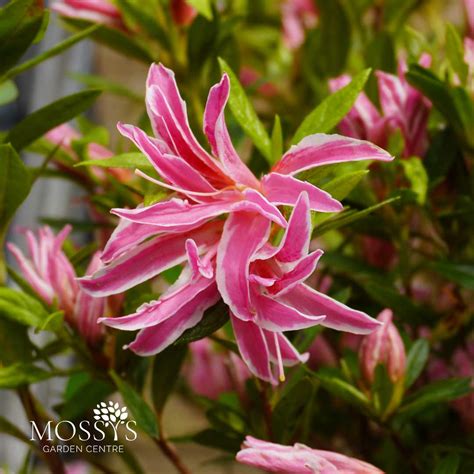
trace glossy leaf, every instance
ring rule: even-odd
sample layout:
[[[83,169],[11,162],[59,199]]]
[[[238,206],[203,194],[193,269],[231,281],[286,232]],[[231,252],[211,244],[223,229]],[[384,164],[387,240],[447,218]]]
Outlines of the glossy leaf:
[[[408,388],[417,380],[424,368],[428,359],[429,353],[429,345],[427,339],[419,339],[414,342],[409,351],[407,355],[407,362],[405,380],[405,386]]]
[[[13,102],[18,96],[18,89],[13,81],[7,80],[7,81],[0,83],[0,106]]]
[[[6,367],[0,367],[0,388],[7,389],[16,388],[25,385],[39,382],[49,378],[53,375],[52,374],[34,365],[25,363],[16,363]]]

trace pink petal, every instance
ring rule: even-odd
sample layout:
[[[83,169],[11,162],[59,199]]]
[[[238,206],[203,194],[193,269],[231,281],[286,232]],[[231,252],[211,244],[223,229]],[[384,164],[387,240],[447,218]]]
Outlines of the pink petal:
[[[217,257],[216,278],[218,287],[223,299],[237,317],[247,320],[254,318],[250,308],[249,273],[249,264],[252,256],[268,239],[270,228],[270,222],[259,214],[243,212],[237,212],[230,215],[225,224],[222,236],[219,244]]]
[[[270,202],[277,205],[287,205],[294,206],[301,192],[305,192],[309,195],[310,208],[315,211],[324,212],[339,212],[343,207],[341,203],[330,196],[330,194],[305,181],[299,180],[291,176],[277,173],[270,173],[262,178],[262,184],[263,192]]]
[[[229,95],[230,86],[227,74],[224,74],[219,84],[214,85],[210,90],[204,114],[204,131],[207,137],[214,155],[220,159],[227,173],[235,182],[257,188],[259,187],[259,182],[253,174],[241,160],[232,144],[225,121],[225,116],[224,111]]]
[[[191,268],[193,279],[200,275],[204,277],[209,279],[214,276],[214,270],[210,261],[200,258],[199,254],[199,250],[194,240],[188,239],[186,242],[186,250],[189,264]]]
[[[188,329],[197,325],[202,318],[205,311],[219,300],[219,294],[215,284],[211,284],[208,288],[200,293],[193,299],[189,301],[170,317],[163,322],[156,325],[141,330],[134,341],[127,347],[140,356],[148,356],[156,354],[160,352],[174,342]]]
[[[263,334],[262,329],[254,323],[250,321],[244,321],[230,313],[231,320],[235,336],[242,358],[251,372],[260,379],[267,381],[275,384],[275,380],[270,367],[270,362],[267,343]]]
[[[316,251],[302,258],[291,271],[284,274],[269,290],[270,293],[276,295],[281,295],[289,291],[298,284],[306,280],[315,270],[318,262],[323,253],[321,249]]]
[[[163,295],[160,299],[140,306],[135,313],[117,318],[101,318],[99,322],[103,323],[108,326],[122,330],[130,331],[155,326],[162,323],[174,315],[189,302],[207,290],[211,286],[215,287],[214,282],[204,277],[200,277],[193,281],[188,280],[178,288],[173,290],[171,293]]]
[[[252,299],[256,312],[256,317],[255,322],[263,329],[275,332],[292,331],[311,327],[320,323],[324,318],[324,316],[320,317],[314,316],[308,316],[300,312],[294,308],[272,298],[258,293],[253,293]]]
[[[303,138],[298,144],[293,146],[284,154],[282,158],[274,167],[272,171],[283,174],[294,174],[321,165],[350,161],[373,160],[389,161],[393,159],[385,150],[369,142],[341,136],[339,135],[315,134]]]
[[[309,314],[326,315],[325,320],[320,324],[326,327],[356,334],[368,334],[381,325],[380,323],[363,312],[352,309],[341,303],[303,284],[300,284],[282,296],[281,300],[293,306],[305,314]]]
[[[205,248],[217,241],[220,235],[222,226],[221,222],[214,222],[188,233],[164,235],[147,241],[121,256],[92,275],[79,279],[84,290],[95,296],[104,296],[121,292],[133,287],[186,260],[185,242],[189,238],[193,238],[199,247]]]
[[[154,140],[146,135],[142,130],[135,126],[118,123],[117,127],[121,134],[133,141],[138,148],[145,154],[160,175],[165,179],[176,186],[183,189],[184,194],[187,190],[208,193],[217,191],[202,175],[199,171],[194,168],[181,157],[163,153],[159,148]]]
[[[268,201],[262,194],[255,190],[249,188],[244,190],[243,195],[244,193],[245,200],[237,204],[234,208],[235,211],[240,210],[256,211],[257,212],[285,228],[287,224],[286,220],[277,207]]]
[[[309,205],[309,199],[307,193],[303,192],[296,203],[289,221],[288,225],[276,256],[277,259],[282,262],[293,262],[299,260],[308,253],[312,227]]]
[[[377,71],[376,74],[378,82],[378,87],[380,99],[380,103],[385,116],[388,117],[398,117],[400,113],[403,119],[404,113],[404,106],[407,99],[407,89],[402,82],[397,76],[381,71]]]

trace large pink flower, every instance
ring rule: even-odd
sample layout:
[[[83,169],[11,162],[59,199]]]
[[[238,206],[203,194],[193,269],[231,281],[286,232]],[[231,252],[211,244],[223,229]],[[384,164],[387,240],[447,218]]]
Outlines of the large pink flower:
[[[164,181],[157,183],[177,192],[177,196],[147,207],[112,210],[122,219],[101,256],[106,265],[93,275],[81,279],[83,289],[99,297],[127,290],[178,264],[186,264],[179,280],[157,301],[141,306],[134,315],[105,320],[108,325],[127,330],[142,329],[129,348],[142,355],[155,354],[169,345],[186,330],[199,322],[205,310],[222,298],[229,307],[236,337],[245,360],[253,372],[265,380],[275,381],[269,362],[276,362],[281,366],[297,362],[302,358],[281,333],[287,330],[306,327],[322,322],[330,327],[362,333],[370,332],[377,323],[363,313],[353,311],[300,283],[314,270],[321,251],[308,255],[310,232],[310,211],[337,212],[343,207],[327,193],[309,183],[293,177],[299,172],[319,165],[365,159],[391,160],[390,156],[382,149],[370,143],[334,135],[312,134],[288,150],[270,173],[258,180],[241,160],[233,146],[225,123],[224,110],[229,94],[229,80],[226,75],[210,91],[204,116],[204,128],[212,153],[208,153],[197,141],[188,124],[185,104],[179,94],[172,72],[161,65],[152,65],[148,79],[147,107],[156,138],[150,137],[137,127],[119,124],[119,130],[133,141],[148,158]],[[277,206],[295,206],[289,224]],[[271,245],[279,229],[285,229],[283,240],[276,246]]]
[[[65,226],[56,237],[50,228],[46,226],[38,230],[38,237],[30,230],[26,231],[26,235],[28,250],[28,258],[14,243],[8,243],[7,247],[15,258],[24,277],[38,296],[48,305],[56,304],[59,309],[63,310],[67,321],[78,330],[87,341],[93,343],[100,339],[104,329],[97,324],[97,319],[106,313],[107,298],[95,298],[83,291],[77,283],[75,270],[62,250],[62,246],[71,230],[70,226]],[[102,265],[99,251],[93,257],[86,272],[90,273],[97,270]]]
[[[259,440],[248,435],[236,457],[238,462],[270,472],[285,474],[379,474],[384,474],[381,470],[370,464],[341,454],[329,451],[312,449],[302,444],[296,444],[292,447]]]
[[[423,156],[426,151],[428,142],[427,129],[428,118],[431,107],[430,101],[414,88],[409,85],[405,78],[407,67],[405,61],[399,61],[398,76],[381,71],[376,72],[382,114],[362,91],[353,108],[341,122],[339,126],[343,133],[351,137],[370,140],[382,147],[386,147],[391,133],[399,129],[405,141],[404,156]],[[349,76],[345,75],[330,81],[330,88],[334,91],[346,85],[350,80]],[[430,56],[425,54],[420,58],[420,64],[427,68],[431,61]]]

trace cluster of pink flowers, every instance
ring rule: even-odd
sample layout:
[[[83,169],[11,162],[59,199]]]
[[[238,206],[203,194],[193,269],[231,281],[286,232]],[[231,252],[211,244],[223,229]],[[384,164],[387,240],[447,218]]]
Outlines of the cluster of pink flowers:
[[[314,0],[285,0],[281,5],[282,12],[283,34],[284,42],[289,49],[298,49],[303,43],[305,38],[306,30],[310,29],[315,27],[317,22],[318,14]]]
[[[103,329],[97,322],[98,318],[110,311],[115,310],[112,300],[105,298],[94,298],[81,289],[76,280],[76,272],[61,247],[72,229],[69,225],[65,227],[55,236],[50,228],[46,226],[38,230],[37,236],[30,230],[26,230],[26,236],[28,251],[28,257],[14,243],[8,243],[7,247],[15,258],[18,264],[23,276],[41,300],[51,307],[55,306],[64,312],[66,320],[91,344],[95,343],[102,337]],[[101,267],[100,253],[96,251],[86,271],[93,272]]]
[[[140,355],[156,354],[172,343],[187,329],[195,325],[202,319],[204,311],[222,298],[229,308],[231,321],[242,356],[253,374],[274,384],[283,379],[283,366],[306,360],[292,345],[282,332],[322,324],[331,328],[363,334],[372,331],[379,323],[362,312],[351,309],[304,284],[304,280],[313,272],[322,251],[308,253],[312,227],[310,211],[338,212],[343,206],[327,193],[309,183],[293,177],[299,172],[319,165],[364,159],[391,160],[389,153],[371,143],[335,135],[310,135],[288,150],[270,172],[258,180],[240,158],[233,146],[225,122],[224,111],[230,90],[227,74],[210,91],[204,115],[204,128],[212,153],[208,153],[197,141],[189,126],[185,104],[179,93],[173,73],[162,65],[152,65],[147,82],[146,105],[155,136],[151,137],[137,127],[119,124],[120,133],[132,140],[147,157],[164,181],[158,181],[139,172],[144,177],[175,192],[169,199],[147,207],[112,210],[121,220],[102,253],[103,267],[97,272],[80,280],[84,290],[95,296],[105,296],[122,292],[156,276],[164,270],[180,264],[185,266],[178,280],[157,300],[143,305],[133,314],[118,318],[101,319],[106,325],[124,330],[140,330],[136,338],[128,347]],[[288,222],[278,206],[284,205],[294,207]],[[272,368],[272,363],[278,366],[278,378]]]
[[[356,138],[365,139],[377,144],[382,147],[387,147],[391,134],[399,129],[405,141],[403,156],[423,156],[426,151],[428,142],[427,127],[429,113],[431,109],[431,102],[414,88],[409,85],[405,78],[407,67],[405,61],[399,61],[398,76],[381,71],[376,71],[382,114],[363,91],[359,96],[353,108],[341,122],[338,127],[345,135]],[[330,90],[335,91],[350,83],[349,75],[344,75],[330,81]],[[420,58],[420,64],[427,68],[430,64],[431,60],[430,56],[425,54]]]
[[[236,457],[237,461],[247,465],[259,468],[269,472],[285,474],[355,474],[384,474],[381,470],[370,464],[341,454],[329,451],[312,449],[302,444],[296,444],[292,446],[286,446],[264,441],[248,436]]]

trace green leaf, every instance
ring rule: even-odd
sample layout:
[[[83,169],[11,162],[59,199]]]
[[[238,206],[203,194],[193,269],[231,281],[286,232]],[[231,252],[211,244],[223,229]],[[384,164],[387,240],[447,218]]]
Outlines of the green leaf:
[[[364,408],[368,407],[369,403],[368,399],[362,392],[345,380],[342,377],[338,369],[330,368],[322,368],[314,374],[316,378],[321,384],[323,388],[335,396],[340,398],[351,404]]]
[[[252,140],[255,145],[267,160],[270,164],[272,161],[272,148],[271,141],[263,125],[260,121],[253,106],[247,96],[243,88],[235,74],[227,63],[221,58],[218,59],[222,73],[227,73],[230,80],[230,90],[229,105],[231,110],[237,121],[244,131]]]
[[[465,396],[474,391],[474,389],[471,385],[471,377],[459,378],[446,379],[434,382],[425,386],[410,396],[406,398],[398,413],[404,416],[411,416],[425,409],[431,405],[443,403]]]
[[[34,348],[28,337],[27,328],[11,320],[0,318],[0,365],[7,365],[15,363],[19,361],[28,362],[33,359],[33,350]]]
[[[460,456],[456,453],[452,453],[447,456],[440,461],[437,465],[435,470],[433,474],[457,474],[460,464]]]
[[[11,129],[4,140],[4,142],[10,142],[14,148],[18,151],[24,148],[53,128],[72,119],[81,113],[90,108],[98,96],[102,92],[95,90],[85,90],[65,97],[33,112]]]
[[[316,60],[313,64],[321,75],[327,77],[336,77],[342,73],[346,64],[351,45],[351,26],[350,21],[341,0],[317,0],[317,4],[319,11],[319,26],[313,41],[306,45],[305,50],[306,56],[312,55]]]
[[[299,425],[304,421],[302,416],[307,408],[310,405],[315,393],[315,383],[308,377],[304,377],[287,391],[274,408],[272,415],[272,432],[277,442],[284,444],[288,444],[293,437]]]
[[[212,5],[211,0],[187,0],[187,3],[195,8],[198,12],[198,13],[202,15],[209,20],[213,19],[212,9]]]
[[[117,29],[101,25],[99,29],[92,34],[92,38],[96,41],[107,46],[124,55],[138,60],[148,65],[155,60],[149,51],[131,36]],[[87,28],[89,28],[92,23],[88,21],[79,19],[67,18],[62,17],[62,20],[73,27],[80,30]]]
[[[79,73],[77,72],[70,72],[69,76],[88,87],[94,89],[99,89],[114,95],[128,98],[141,104],[143,104],[145,100],[144,96],[131,90],[118,82],[114,82],[106,78],[96,75]]]
[[[7,104],[14,101],[18,96],[18,89],[13,81],[7,80],[7,81],[0,83],[0,106]]]
[[[110,375],[123,398],[125,404],[132,414],[139,427],[150,436],[154,438],[158,437],[159,431],[155,415],[152,410],[136,390],[118,376],[114,371],[110,371]]]
[[[42,304],[32,297],[25,293],[5,287],[0,287],[0,317],[7,318],[26,326],[38,327],[42,326],[48,315]]]
[[[391,381],[389,377],[385,366],[381,364],[378,364],[375,369],[375,374],[374,381],[371,387],[372,397],[372,402],[377,413],[381,415],[385,412],[389,405],[394,391],[394,386]]]
[[[128,153],[125,153],[108,158],[104,158],[99,160],[89,160],[83,161],[75,165],[76,167],[89,166],[111,168],[139,169],[148,174],[154,174],[155,171],[149,160],[140,152],[132,152]]]
[[[398,200],[400,197],[393,197],[395,198],[390,198],[382,202],[359,211],[355,211],[351,210],[336,214],[336,217],[329,219],[321,224],[315,228],[314,233],[317,237],[329,231],[337,229],[352,223],[367,216],[373,212],[379,209],[384,206],[392,203]]]
[[[342,200],[350,194],[351,192],[359,183],[369,172],[368,170],[362,170],[341,175],[335,178],[327,183],[321,187],[326,191],[333,197],[338,200]]]
[[[233,453],[238,451],[243,440],[243,437],[232,436],[230,433],[220,431],[210,428],[201,431],[191,437],[192,441],[201,445],[214,448]]]
[[[101,26],[97,24],[95,24],[76,34],[71,36],[63,41],[58,43],[52,48],[17,66],[9,70],[2,79],[11,78],[55,56],[61,53],[87,37]]]
[[[17,62],[27,50],[43,27],[44,9],[33,1],[16,0],[10,3],[0,10],[0,56],[2,59],[0,63],[0,76]]]
[[[168,35],[162,28],[156,19],[149,15],[145,9],[140,7],[138,3],[136,4],[128,0],[117,0],[117,4],[124,15],[143,28],[144,31],[166,48],[170,47]]]
[[[433,262],[430,266],[441,275],[446,278],[470,290],[474,290],[474,264],[461,264],[445,261],[440,261],[436,262]]]
[[[50,378],[53,374],[31,364],[23,363],[16,363],[6,367],[0,367],[0,388],[7,389],[16,388],[23,385],[35,383]]]
[[[271,137],[272,153],[272,164],[273,164],[280,160],[283,153],[283,135],[280,117],[277,114],[275,117],[274,124]]]
[[[367,69],[355,76],[349,84],[329,96],[325,99],[309,114],[305,118],[297,130],[292,140],[292,144],[296,144],[303,138],[308,135],[316,133],[326,133],[332,130],[345,116],[351,109],[358,96],[362,91],[369,77],[371,70]]]
[[[365,55],[367,59],[367,64],[371,66],[375,70],[380,70],[392,73],[396,71],[397,64],[394,40],[391,34],[386,31],[379,31],[374,36],[366,48]],[[372,90],[376,88],[376,80],[374,77],[371,81]]]
[[[0,236],[4,233],[7,225],[18,208],[28,196],[31,186],[31,174],[10,144],[0,145]]]
[[[187,350],[187,345],[180,345],[178,346],[171,346],[156,356],[153,364],[152,387],[152,397],[154,406],[157,413],[162,413],[163,409],[170,394],[174,388],[179,375],[180,369],[184,360]]]
[[[64,311],[60,310],[52,313],[47,316],[39,327],[38,329],[42,331],[47,331],[56,332],[60,330],[63,326],[64,322]]]
[[[417,157],[412,157],[409,159],[399,161],[404,169],[405,174],[411,185],[412,190],[414,191],[417,197],[417,201],[422,205],[425,203],[428,187],[428,176],[421,159]]]
[[[223,326],[228,320],[228,307],[221,300],[217,304],[205,311],[203,318],[197,325],[187,330],[175,341],[174,345],[181,344],[186,344],[203,338],[212,334]]]
[[[429,342],[425,339],[419,339],[414,342],[409,351],[407,357],[407,365],[405,379],[405,387],[408,388],[416,381],[423,370],[425,366],[428,359],[429,353]]]
[[[462,84],[466,83],[468,72],[468,66],[464,60],[464,47],[460,35],[452,24],[448,23],[446,26],[446,50],[448,59],[452,69],[458,76]]]

